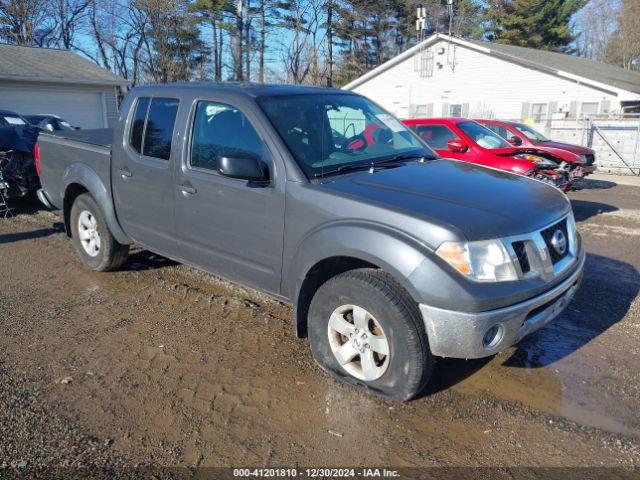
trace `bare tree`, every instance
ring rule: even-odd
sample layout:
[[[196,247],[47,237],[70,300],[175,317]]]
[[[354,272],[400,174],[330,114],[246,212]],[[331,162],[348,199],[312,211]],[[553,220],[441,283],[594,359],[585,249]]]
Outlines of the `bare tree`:
[[[38,28],[42,26],[47,16],[46,4],[40,0],[2,0],[0,3],[0,35],[6,42],[20,45],[33,46],[37,35]]]
[[[618,16],[618,28],[611,38],[606,50],[606,56],[608,60],[630,70],[640,70],[640,28],[638,28],[638,19],[640,19],[640,2],[637,0],[623,0],[622,4],[622,8]]]
[[[70,49],[75,46],[74,38],[79,29],[85,26],[91,4],[91,0],[50,0],[48,7],[49,18],[56,25],[54,30],[57,46],[66,49]]]
[[[577,13],[575,18],[576,26],[580,33],[576,42],[577,49],[580,54],[589,58],[597,60],[606,60],[607,52],[607,48],[617,27],[617,18],[620,12],[619,5],[609,0],[591,0],[584,8]]]
[[[135,2],[124,0],[91,0],[88,15],[97,52],[95,62],[111,70],[115,73],[131,80],[134,85],[138,83],[141,77],[142,71],[141,67],[143,50],[145,43],[145,30],[147,23],[147,12],[136,7]]]
[[[326,66],[324,61],[319,60],[326,35],[326,29],[322,28],[324,20],[323,15],[326,0],[308,0],[304,1],[290,0],[286,2],[287,14],[283,19],[282,27],[291,30],[293,34],[293,40],[283,45],[283,51],[282,58],[286,75],[287,81],[297,84],[309,83],[314,84],[324,84],[326,80]]]

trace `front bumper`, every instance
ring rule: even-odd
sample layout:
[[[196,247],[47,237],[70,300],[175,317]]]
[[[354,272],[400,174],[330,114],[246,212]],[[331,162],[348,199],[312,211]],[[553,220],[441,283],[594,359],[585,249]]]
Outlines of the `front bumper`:
[[[472,359],[486,357],[497,353],[517,343],[527,335],[541,328],[561,313],[571,301],[582,279],[585,259],[585,252],[581,251],[578,259],[578,266],[570,276],[556,287],[536,297],[511,306],[494,310],[476,313],[461,312],[441,309],[422,304],[420,306],[428,337],[431,351],[436,356]]]

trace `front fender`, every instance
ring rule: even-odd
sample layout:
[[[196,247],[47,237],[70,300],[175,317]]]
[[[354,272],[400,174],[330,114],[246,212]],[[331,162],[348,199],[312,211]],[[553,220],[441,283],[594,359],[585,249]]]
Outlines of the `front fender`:
[[[117,241],[122,244],[131,244],[132,240],[129,237],[122,229],[117,219],[110,191],[96,172],[90,167],[81,163],[74,163],[68,167],[63,176],[62,185],[61,198],[65,198],[68,187],[73,184],[78,184],[85,188],[90,193],[102,210],[106,220],[109,230]]]
[[[410,282],[410,277],[414,270],[424,262],[430,251],[428,247],[411,237],[383,225],[364,222],[342,221],[320,227],[309,234],[300,242],[286,269],[284,290],[288,298],[293,298],[296,305],[299,292],[308,272],[319,262],[334,257],[350,257],[370,263],[388,272],[418,301],[420,297],[418,288]]]

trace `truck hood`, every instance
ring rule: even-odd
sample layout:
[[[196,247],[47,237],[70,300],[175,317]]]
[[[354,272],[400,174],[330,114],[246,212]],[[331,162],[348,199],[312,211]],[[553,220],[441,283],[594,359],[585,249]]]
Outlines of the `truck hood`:
[[[472,240],[502,237],[530,232],[550,224],[570,211],[570,205],[565,195],[555,188],[538,181],[506,172],[459,161],[440,159],[420,164],[411,164],[396,168],[375,171],[371,173],[364,171],[332,178],[321,186],[349,198],[412,217],[449,230],[456,236]],[[423,231],[423,224],[415,231]]]

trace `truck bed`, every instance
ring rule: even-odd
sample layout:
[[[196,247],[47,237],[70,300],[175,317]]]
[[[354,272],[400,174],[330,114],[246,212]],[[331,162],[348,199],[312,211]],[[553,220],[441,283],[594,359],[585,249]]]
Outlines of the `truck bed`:
[[[92,129],[90,130],[73,130],[53,132],[50,134],[55,136],[78,142],[86,143],[99,146],[107,147],[111,147],[113,139],[113,129]]]
[[[97,174],[104,188],[110,189],[111,184],[110,171],[111,145],[113,141],[111,129],[101,129],[99,130],[85,130],[53,133],[45,132],[40,133],[38,140],[41,154],[42,171],[40,179],[43,190],[52,205],[58,208],[62,207],[65,187],[64,180],[68,172],[80,170]]]

